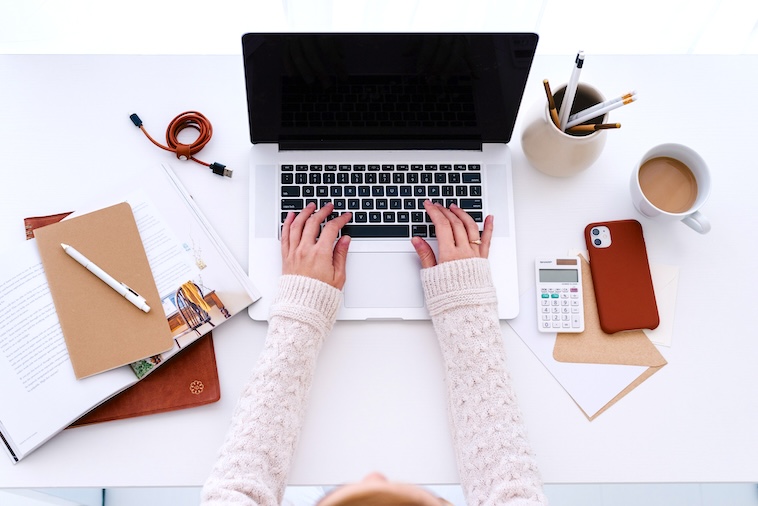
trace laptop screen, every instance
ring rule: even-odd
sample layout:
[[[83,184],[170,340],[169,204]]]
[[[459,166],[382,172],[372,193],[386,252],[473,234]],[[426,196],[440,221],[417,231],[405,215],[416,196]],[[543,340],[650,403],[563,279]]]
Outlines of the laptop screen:
[[[300,34],[248,33],[242,37],[250,133],[252,143],[278,143],[281,149],[481,149],[482,143],[508,143],[511,137],[538,39],[537,34],[525,33],[496,34],[486,33],[410,34],[402,33]]]

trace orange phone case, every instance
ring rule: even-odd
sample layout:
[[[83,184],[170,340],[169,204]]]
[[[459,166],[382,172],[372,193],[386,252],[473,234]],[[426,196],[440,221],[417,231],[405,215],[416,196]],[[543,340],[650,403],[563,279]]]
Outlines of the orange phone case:
[[[585,237],[590,259],[590,267],[601,327],[603,331],[609,334],[627,330],[644,329],[655,329],[660,323],[641,224],[635,220],[614,221],[592,223],[585,228]],[[591,229],[597,226],[606,226],[610,230],[611,238],[610,246],[603,248],[596,247],[592,242]]]

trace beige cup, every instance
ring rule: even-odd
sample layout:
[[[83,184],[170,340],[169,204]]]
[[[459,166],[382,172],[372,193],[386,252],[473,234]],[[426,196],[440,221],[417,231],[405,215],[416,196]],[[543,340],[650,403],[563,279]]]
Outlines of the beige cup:
[[[711,222],[699,211],[709,196],[711,188],[710,170],[701,156],[689,147],[679,144],[669,143],[656,146],[645,153],[632,171],[630,189],[633,203],[636,209],[646,217],[658,220],[680,221],[703,235],[711,230]]]
[[[562,132],[552,121],[546,99],[541,99],[527,112],[521,137],[521,145],[526,158],[533,167],[549,175],[559,177],[568,177],[584,170],[593,164],[600,155],[605,145],[607,132],[603,130],[573,134]],[[593,86],[583,83],[579,83],[570,115],[604,101],[604,96]],[[566,86],[562,85],[553,92],[558,111],[562,102]],[[593,123],[604,123],[607,117],[607,113],[592,120]]]

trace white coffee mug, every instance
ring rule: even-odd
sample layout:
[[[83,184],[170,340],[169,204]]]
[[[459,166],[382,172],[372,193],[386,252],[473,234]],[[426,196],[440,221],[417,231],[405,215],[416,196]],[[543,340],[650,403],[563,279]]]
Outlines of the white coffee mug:
[[[699,233],[704,234],[710,231],[711,225],[708,219],[699,211],[708,198],[711,188],[710,170],[701,156],[689,147],[680,144],[668,143],[653,147],[641,158],[632,172],[630,186],[632,200],[636,209],[646,217],[658,220],[681,221]]]

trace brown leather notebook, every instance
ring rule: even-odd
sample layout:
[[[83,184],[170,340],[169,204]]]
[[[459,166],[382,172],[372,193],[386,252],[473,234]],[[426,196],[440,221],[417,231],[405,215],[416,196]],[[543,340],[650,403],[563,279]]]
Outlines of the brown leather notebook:
[[[72,427],[181,409],[213,403],[220,399],[220,387],[212,337],[210,332],[175,356],[135,385],[102,404],[72,424]],[[71,213],[61,213],[55,215],[25,218],[24,221],[27,239],[33,238],[33,230],[61,220]]]
[[[97,407],[72,424],[72,427],[193,407],[216,402],[221,398],[212,336],[210,332],[188,346],[160,367],[133,386]]]

